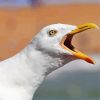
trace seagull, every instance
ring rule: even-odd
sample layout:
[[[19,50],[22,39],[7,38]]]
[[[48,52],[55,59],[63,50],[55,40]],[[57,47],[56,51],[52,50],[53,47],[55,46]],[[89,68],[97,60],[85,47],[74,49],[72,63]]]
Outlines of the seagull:
[[[98,26],[96,24],[92,23],[88,23],[81,25],[77,25],[79,26],[65,24],[57,23],[59,24],[54,24],[44,27],[28,44],[25,48],[18,53],[11,57],[6,59],[7,60],[0,61],[0,100],[32,100],[33,96],[35,92],[48,74],[57,69],[74,60],[79,59],[85,60],[87,62],[92,64],[96,63],[90,57],[76,49],[72,44],[72,40],[73,36],[86,30],[93,28],[98,28]]]

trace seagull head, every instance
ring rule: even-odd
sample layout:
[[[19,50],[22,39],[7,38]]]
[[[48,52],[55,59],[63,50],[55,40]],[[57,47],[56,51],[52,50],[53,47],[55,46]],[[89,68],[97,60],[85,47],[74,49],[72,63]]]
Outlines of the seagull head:
[[[72,41],[73,37],[77,34],[89,29],[96,28],[98,28],[96,24],[92,23],[87,23],[85,24],[76,26],[76,25],[60,24],[54,24],[44,27],[37,35],[33,40],[36,40],[32,42],[37,46],[35,46],[38,50],[42,51],[43,54],[46,54],[52,56],[52,59],[55,61],[54,59],[57,58],[61,59],[57,61],[62,61],[64,64],[63,65],[69,62],[77,59],[81,59],[89,63],[94,64],[94,62],[91,57],[90,57],[76,49],[76,48],[77,47],[73,46]]]
[[[78,25],[79,26],[64,24],[54,24],[44,27],[39,33],[36,37],[38,46],[37,45],[38,49],[40,49],[45,52],[52,55],[61,56],[61,57],[64,56],[66,60],[66,57],[70,56],[74,59],[81,59],[87,61],[89,63],[95,64],[94,63],[94,62],[90,57],[76,49],[75,46],[72,45],[72,40],[74,35],[75,36],[77,34],[82,32],[83,31],[93,28],[98,28],[96,24],[92,23],[86,23],[88,24]]]

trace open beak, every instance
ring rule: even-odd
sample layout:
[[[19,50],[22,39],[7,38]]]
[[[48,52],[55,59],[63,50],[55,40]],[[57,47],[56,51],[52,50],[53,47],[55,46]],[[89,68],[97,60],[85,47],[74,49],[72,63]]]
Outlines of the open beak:
[[[79,59],[82,59],[88,62],[89,63],[94,64],[95,62],[91,59],[93,58],[91,58],[85,54],[81,52],[80,51],[75,49],[75,48],[71,43],[73,36],[83,31],[93,28],[98,28],[98,26],[96,24],[92,23],[88,23],[86,24],[85,24],[77,26],[77,29],[74,30],[64,36],[61,41],[60,44],[62,48],[70,52],[76,57]]]

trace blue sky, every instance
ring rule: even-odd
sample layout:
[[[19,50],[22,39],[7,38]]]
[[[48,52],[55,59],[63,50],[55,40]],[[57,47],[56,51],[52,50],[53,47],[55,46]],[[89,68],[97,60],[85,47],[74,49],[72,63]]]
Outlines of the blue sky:
[[[20,5],[27,5],[31,2],[28,2],[31,0],[0,0],[0,5],[7,5],[11,4]]]
[[[18,3],[22,4],[26,4],[30,1],[28,0],[14,0]]]
[[[100,0],[40,0],[42,3],[47,4],[59,4],[72,3],[100,3]],[[0,5],[3,5],[1,6],[6,5],[20,5],[18,6],[23,5],[29,5],[31,2],[31,0],[0,0]],[[34,2],[37,2],[37,0],[34,0]]]
[[[72,3],[100,3],[100,0],[40,0],[46,4],[59,4]]]

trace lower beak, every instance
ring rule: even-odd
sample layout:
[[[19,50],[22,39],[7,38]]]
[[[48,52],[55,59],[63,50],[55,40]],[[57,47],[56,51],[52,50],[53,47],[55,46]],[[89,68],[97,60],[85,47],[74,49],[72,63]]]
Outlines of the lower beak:
[[[85,54],[81,52],[80,51],[75,49],[73,45],[72,47],[71,41],[74,35],[75,35],[83,31],[93,28],[98,28],[98,26],[96,24],[92,23],[89,23],[85,24],[77,26],[77,29],[74,30],[69,33],[63,37],[62,41],[60,43],[61,46],[65,49],[70,52],[76,57],[79,59],[85,60],[87,62],[92,64],[96,63],[91,59],[93,58],[91,58]]]

